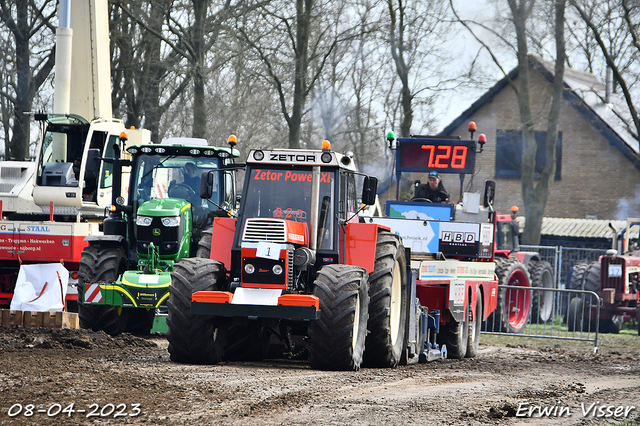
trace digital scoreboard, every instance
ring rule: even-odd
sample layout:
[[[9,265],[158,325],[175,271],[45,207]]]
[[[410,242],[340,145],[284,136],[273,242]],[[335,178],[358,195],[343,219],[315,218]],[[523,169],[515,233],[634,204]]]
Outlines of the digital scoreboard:
[[[468,174],[473,172],[476,150],[476,142],[471,140],[445,139],[419,138],[397,138],[396,163],[398,172],[423,172],[436,171],[440,173],[456,173]]]

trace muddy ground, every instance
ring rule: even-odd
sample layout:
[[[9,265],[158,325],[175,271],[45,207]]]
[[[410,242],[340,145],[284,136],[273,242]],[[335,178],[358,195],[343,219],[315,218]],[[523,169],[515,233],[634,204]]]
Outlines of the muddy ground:
[[[603,336],[598,354],[594,355],[591,344],[482,335],[481,354],[476,359],[448,360],[389,369],[362,369],[357,372],[328,372],[311,370],[306,362],[284,360],[199,366],[175,364],[169,360],[166,340],[161,336],[138,337],[126,334],[116,338],[101,333],[73,330],[55,330],[0,327],[0,424],[67,424],[296,425],[319,424],[325,425],[488,424],[512,425],[525,424],[573,425],[593,424],[640,425],[640,337],[636,335]],[[552,411],[542,416],[536,407]]]

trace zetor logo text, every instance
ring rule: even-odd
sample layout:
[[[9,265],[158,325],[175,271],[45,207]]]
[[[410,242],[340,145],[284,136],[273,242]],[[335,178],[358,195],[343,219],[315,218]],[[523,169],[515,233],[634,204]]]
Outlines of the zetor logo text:
[[[316,162],[316,158],[315,154],[296,154],[274,153],[269,153],[269,161],[295,162],[309,162],[313,163]]]
[[[288,171],[284,172],[256,169],[252,180],[280,181],[281,180],[295,182],[312,182],[312,172],[296,172]],[[320,177],[320,183],[331,183],[331,172],[321,172]]]

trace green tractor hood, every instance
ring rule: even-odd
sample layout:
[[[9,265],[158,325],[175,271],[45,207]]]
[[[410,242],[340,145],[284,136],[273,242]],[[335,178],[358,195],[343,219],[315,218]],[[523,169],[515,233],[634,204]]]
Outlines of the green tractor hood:
[[[187,200],[176,198],[151,199],[144,203],[138,208],[136,224],[138,242],[137,247],[139,262],[139,269],[149,272],[158,269],[165,270],[171,270],[174,262],[182,258],[189,257],[192,233],[192,214],[191,205]]]
[[[191,206],[189,202],[183,199],[175,198],[160,198],[156,199],[153,199],[146,202],[141,205],[138,210],[138,215],[141,216],[166,217],[174,217],[179,216],[185,212],[188,211]]]

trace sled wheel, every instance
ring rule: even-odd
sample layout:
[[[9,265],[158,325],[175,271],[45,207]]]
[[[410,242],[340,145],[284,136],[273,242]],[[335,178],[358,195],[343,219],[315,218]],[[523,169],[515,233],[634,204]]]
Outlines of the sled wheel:
[[[469,310],[469,321],[468,343],[465,357],[470,358],[477,356],[479,348],[480,334],[483,312],[483,299],[482,294],[478,289],[477,294],[475,312],[475,319],[471,318],[473,317],[471,310]]]
[[[447,349],[447,358],[456,359],[461,359],[465,357],[467,353],[467,349],[469,342],[469,336],[470,326],[469,319],[471,314],[470,303],[470,299],[465,305],[463,320],[459,322],[455,322],[452,318],[450,323],[441,326],[437,339],[439,344],[446,345]]]

